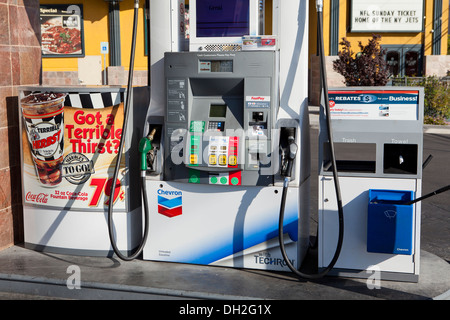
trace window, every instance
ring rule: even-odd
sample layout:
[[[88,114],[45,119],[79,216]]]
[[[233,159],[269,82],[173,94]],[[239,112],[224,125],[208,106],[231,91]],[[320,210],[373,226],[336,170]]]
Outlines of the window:
[[[399,74],[400,55],[398,51],[388,51],[386,55],[386,59],[389,70],[390,76],[398,76]]]
[[[391,77],[416,77],[422,75],[422,71],[423,49],[422,45],[405,46],[403,45],[383,45],[382,48],[387,50],[386,55],[386,60],[390,73]]]
[[[419,72],[419,53],[415,51],[407,51],[405,55],[405,76],[412,77],[418,76]]]

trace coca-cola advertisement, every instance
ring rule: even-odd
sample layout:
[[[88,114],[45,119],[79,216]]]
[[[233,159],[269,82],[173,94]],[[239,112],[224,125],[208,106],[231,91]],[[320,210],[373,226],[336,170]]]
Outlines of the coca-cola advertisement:
[[[20,111],[22,123],[22,145],[24,202],[30,205],[77,209],[92,209],[105,210],[110,198],[112,178],[122,133],[124,91],[118,90],[114,92],[51,92],[45,91],[21,92],[20,103]],[[122,158],[121,168],[113,197],[115,207],[125,209],[125,195],[126,175],[122,172],[125,165],[125,157]]]
[[[83,6],[79,4],[65,5],[40,5],[41,39],[42,55],[45,57],[84,57],[84,43],[83,20]]]

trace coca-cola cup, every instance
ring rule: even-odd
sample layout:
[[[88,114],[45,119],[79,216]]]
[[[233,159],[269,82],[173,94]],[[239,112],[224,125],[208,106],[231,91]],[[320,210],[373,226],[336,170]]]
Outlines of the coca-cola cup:
[[[64,149],[64,116],[63,112],[64,108],[65,93],[33,93],[21,99],[21,107],[24,124],[26,130],[32,157],[36,170],[38,178],[42,186],[54,187],[60,184],[62,180],[62,165]]]

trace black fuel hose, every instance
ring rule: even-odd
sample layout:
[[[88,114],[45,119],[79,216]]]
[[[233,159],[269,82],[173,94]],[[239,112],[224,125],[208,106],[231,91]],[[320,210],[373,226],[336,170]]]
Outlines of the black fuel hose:
[[[324,96],[324,101],[326,113],[328,138],[332,164],[332,167],[338,210],[339,230],[337,246],[333,257],[328,266],[316,274],[310,274],[304,273],[298,270],[293,266],[288,257],[284,245],[283,234],[284,214],[287,194],[289,185],[290,175],[286,176],[284,180],[279,218],[279,222],[278,235],[281,252],[286,263],[290,270],[301,278],[308,279],[318,279],[326,276],[336,263],[339,257],[342,248],[344,232],[344,219],[342,201],[337,169],[335,155],[330,114],[328,92],[327,77],[325,63],[325,57],[323,41],[323,32],[322,1],[316,1],[321,3],[317,6],[318,26],[318,37],[319,55],[321,59],[320,63],[321,79],[321,85]],[[295,159],[291,159],[287,161],[292,161]]]
[[[121,253],[116,244],[114,233],[113,213],[114,197],[114,193],[122,156],[122,152],[126,134],[129,115],[130,105],[132,94],[132,89],[136,43],[136,39],[138,19],[139,0],[135,0],[134,5],[134,9],[133,28],[131,50],[129,71],[127,89],[126,99],[124,107],[124,116],[121,137],[113,176],[111,186],[110,198],[108,202],[108,226],[110,242],[114,252],[120,259],[127,261],[133,260],[141,254],[147,240],[148,234],[148,208],[146,196],[146,188],[145,177],[141,177],[141,188],[144,205],[144,233],[142,241],[134,253],[129,256],[127,256]]]
[[[450,190],[450,185],[448,185],[423,196],[419,198],[403,203],[400,204],[405,205],[411,205],[417,202],[419,202],[428,198],[439,194]]]

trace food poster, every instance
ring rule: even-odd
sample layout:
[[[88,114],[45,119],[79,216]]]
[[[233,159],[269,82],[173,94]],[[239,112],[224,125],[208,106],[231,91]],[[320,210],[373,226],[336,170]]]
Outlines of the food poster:
[[[40,5],[41,44],[43,57],[84,57],[83,10],[83,6],[79,4],[75,5]]]
[[[111,185],[122,132],[124,105],[124,92],[82,93],[74,93],[22,92],[19,106],[22,120],[23,176],[24,204],[73,209],[97,209],[103,211],[107,208],[110,195]],[[123,155],[114,194],[114,210],[126,210],[125,184],[127,184],[125,170],[126,157]]]

